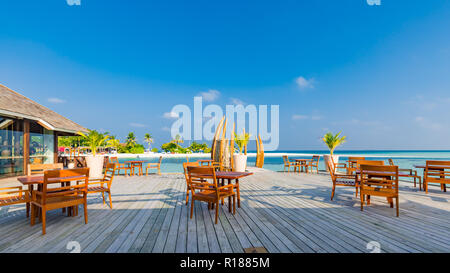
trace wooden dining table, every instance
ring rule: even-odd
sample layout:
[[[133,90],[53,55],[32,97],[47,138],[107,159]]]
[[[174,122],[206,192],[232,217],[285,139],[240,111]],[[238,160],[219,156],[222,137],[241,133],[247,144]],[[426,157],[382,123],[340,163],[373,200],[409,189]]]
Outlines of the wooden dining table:
[[[308,172],[308,166],[309,164],[307,163],[310,163],[314,160],[312,159],[293,159],[294,161],[299,163],[299,164],[303,171],[303,167],[305,167],[305,170],[307,174]],[[300,169],[299,167],[299,171],[300,173]]]
[[[28,187],[28,190],[31,197],[32,195],[34,190],[34,186],[36,185],[38,191],[42,191],[42,186],[44,183],[44,176],[42,175],[37,175],[33,176],[28,176],[18,177],[17,180],[23,185]],[[73,176],[61,178],[50,178],[47,180],[53,183],[57,183],[59,182],[63,184],[68,184],[72,181],[77,181],[72,179],[78,179],[82,180],[86,177],[82,175],[80,176]],[[38,214],[36,214],[37,218]]]
[[[139,172],[138,174],[139,176],[143,175],[143,164],[149,162],[148,160],[127,160],[129,161],[124,161],[125,164],[129,165],[130,169],[130,175],[133,176],[135,168],[138,168]]]
[[[240,209],[240,194],[239,183],[239,179],[252,175],[254,174],[250,172],[242,172],[222,171],[217,171],[216,173],[215,171],[216,177],[221,182],[222,187],[224,184],[225,179],[228,183],[227,184],[233,183],[231,181],[235,181],[236,192],[237,196],[238,206]]]

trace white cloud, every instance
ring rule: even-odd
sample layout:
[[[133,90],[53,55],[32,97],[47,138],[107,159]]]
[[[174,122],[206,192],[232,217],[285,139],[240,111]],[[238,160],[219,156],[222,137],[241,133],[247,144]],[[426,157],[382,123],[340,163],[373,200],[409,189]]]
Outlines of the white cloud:
[[[202,92],[198,95],[202,97],[204,101],[211,102],[216,100],[220,96],[220,92],[217,90],[211,89],[206,92]]]
[[[167,119],[174,119],[179,118],[179,114],[175,112],[167,112],[163,114],[163,117]]]
[[[417,116],[414,120],[418,125],[426,129],[436,130],[440,130],[445,127],[440,123],[432,121],[420,116]]]
[[[306,77],[300,76],[295,79],[296,85],[301,89],[315,88],[314,87],[315,80],[312,78],[308,79],[304,78]]]
[[[146,127],[146,125],[145,124],[137,123],[129,123],[130,126],[134,127],[143,128],[141,127]]]
[[[293,115],[292,118],[294,120],[303,120],[308,119],[308,116],[304,115]]]
[[[306,115],[301,115],[295,114],[292,116],[292,120],[315,120],[313,121],[321,120],[322,118],[321,116],[315,115],[310,116]]]
[[[234,105],[245,105],[245,103],[241,100],[237,98],[230,98],[231,103]]]
[[[170,131],[172,130],[168,127],[164,127],[160,130],[165,131]]]
[[[58,104],[67,102],[64,100],[59,98],[53,97],[51,98],[46,99],[49,101],[47,102]]]

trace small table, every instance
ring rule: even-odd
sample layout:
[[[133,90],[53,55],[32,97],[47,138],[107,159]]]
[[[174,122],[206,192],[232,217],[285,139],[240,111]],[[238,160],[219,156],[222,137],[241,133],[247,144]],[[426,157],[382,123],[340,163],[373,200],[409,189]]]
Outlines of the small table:
[[[299,163],[299,173],[300,171],[300,166],[303,172],[303,167],[305,167],[305,170],[307,174],[308,172],[308,167],[309,163],[310,163],[314,160],[312,159],[295,159],[293,160]]]
[[[234,172],[222,171],[218,171],[215,173],[217,179],[221,179],[222,180],[222,184],[223,186],[223,181],[226,179],[228,182],[229,185],[233,179],[235,182],[236,192],[237,196],[238,206],[240,209],[240,194],[239,183],[239,179],[248,176],[253,175],[253,173],[249,172]]]
[[[125,161],[124,163],[129,165],[130,169],[130,175],[133,176],[135,168],[138,168],[139,171],[138,176],[143,175],[143,163],[149,162],[146,160],[128,160],[130,161]]]

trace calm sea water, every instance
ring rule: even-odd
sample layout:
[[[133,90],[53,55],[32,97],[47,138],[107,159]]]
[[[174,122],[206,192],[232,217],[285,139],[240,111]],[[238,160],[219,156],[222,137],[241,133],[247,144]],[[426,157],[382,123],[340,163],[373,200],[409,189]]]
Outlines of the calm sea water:
[[[397,165],[401,168],[413,168],[413,165],[425,164],[426,160],[450,160],[450,151],[383,151],[379,150],[375,151],[360,151],[336,151],[335,154],[340,156],[339,162],[345,162],[349,156],[363,156],[370,160],[386,160],[387,165],[387,158],[392,158]],[[266,152],[265,157],[264,168],[275,171],[283,171],[283,162],[282,155],[288,155],[290,159],[301,158],[310,158],[314,155],[321,155],[319,166],[320,170],[325,170],[325,166],[323,160],[322,154],[328,154],[328,151],[323,150],[321,151],[286,151]],[[164,158],[161,167],[161,172],[166,173],[181,173],[183,170],[182,163],[186,162],[186,158]],[[248,155],[248,166],[254,166],[256,158],[257,157]],[[157,158],[152,158],[150,159],[145,159],[149,162],[157,162]],[[122,162],[134,158],[123,158],[118,161]],[[190,158],[189,161],[195,161],[201,158]],[[209,159],[207,156],[201,159]]]

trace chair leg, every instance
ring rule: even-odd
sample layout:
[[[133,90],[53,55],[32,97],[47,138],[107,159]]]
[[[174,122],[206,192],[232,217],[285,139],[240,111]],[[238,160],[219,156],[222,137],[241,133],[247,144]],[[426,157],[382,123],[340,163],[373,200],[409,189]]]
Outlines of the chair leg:
[[[399,199],[397,195],[396,202],[396,212],[398,218],[399,216]]]
[[[102,194],[103,204],[105,204],[105,196],[103,191]]]
[[[189,197],[189,191],[187,191],[186,194],[186,205],[188,205]],[[209,202],[208,204],[208,209],[209,207]]]
[[[418,176],[419,182],[419,188],[421,192],[422,190],[422,183],[421,178],[422,177]]]
[[[355,186],[355,196],[357,199],[358,195],[358,186]]]
[[[335,193],[335,185],[333,185],[332,189],[331,200],[333,200]]]
[[[158,166],[158,175],[161,175],[160,166]]]
[[[26,204],[26,213],[27,219],[29,217],[30,211],[30,204],[28,201]]]
[[[88,223],[88,215],[87,206],[87,202],[86,198],[83,204],[84,212],[85,225],[86,224]]]
[[[35,207],[31,202],[30,206],[31,204],[31,220],[30,224],[32,227],[35,223],[35,214],[36,212]]]
[[[233,214],[235,214],[236,210],[236,195],[233,195]]]
[[[111,193],[112,192],[108,191],[109,201],[110,205],[110,209],[112,209],[112,204]]]
[[[232,212],[231,203],[231,196],[228,197],[228,202],[229,212],[231,213]]]
[[[190,219],[192,219],[194,207],[194,204],[195,202],[193,198],[191,201],[190,217]]]
[[[428,193],[428,185],[427,181],[424,181],[424,188],[427,195]]]
[[[364,199],[364,195],[362,194],[360,194],[360,198],[361,202],[360,200],[361,204],[361,211],[363,211]]]
[[[219,205],[219,201],[218,200],[216,205],[215,212],[215,224],[219,223],[218,222]]]
[[[41,212],[42,218],[41,216],[42,220],[42,235],[45,235],[46,233],[46,211],[43,207],[42,210],[42,214]]]

